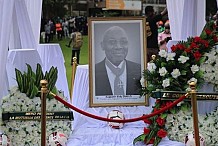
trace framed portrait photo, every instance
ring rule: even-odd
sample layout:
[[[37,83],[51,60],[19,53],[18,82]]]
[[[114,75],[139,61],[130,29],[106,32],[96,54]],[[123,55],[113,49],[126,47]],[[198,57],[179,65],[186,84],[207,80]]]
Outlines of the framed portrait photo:
[[[144,17],[99,17],[101,18],[96,17],[96,18],[88,18],[89,36],[89,81],[90,107],[117,106],[127,106],[144,105],[148,105],[148,98],[144,96],[140,96],[140,80],[142,76],[143,71],[146,66],[147,55],[146,48],[146,34],[145,29],[146,25],[146,21]]]

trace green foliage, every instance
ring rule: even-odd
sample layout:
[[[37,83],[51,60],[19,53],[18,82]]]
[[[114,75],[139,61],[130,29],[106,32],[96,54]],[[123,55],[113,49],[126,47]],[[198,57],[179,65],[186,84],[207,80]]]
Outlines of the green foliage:
[[[20,92],[25,93],[28,97],[32,99],[33,98],[37,96],[39,97],[40,96],[40,92],[39,92],[41,89],[40,81],[44,79],[45,79],[49,82],[48,83],[47,87],[49,91],[53,91],[55,93],[57,92],[55,86],[55,84],[57,80],[58,70],[52,66],[49,71],[48,73],[47,70],[44,76],[42,69],[42,68],[40,64],[37,64],[36,72],[33,72],[31,67],[29,64],[25,64],[27,65],[27,72],[24,72],[22,75],[22,72],[16,68],[15,69],[16,79],[18,86],[18,90],[19,88]],[[48,96],[49,98],[51,97],[49,96]]]

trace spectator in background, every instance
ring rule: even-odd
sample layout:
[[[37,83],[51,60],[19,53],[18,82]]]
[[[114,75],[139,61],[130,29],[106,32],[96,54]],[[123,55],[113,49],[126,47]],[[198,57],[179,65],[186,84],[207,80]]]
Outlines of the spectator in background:
[[[67,37],[69,37],[68,23],[67,19],[66,21],[65,19],[62,24],[64,35],[65,39]]]
[[[153,55],[157,55],[159,51],[158,44],[158,31],[157,22],[162,20],[162,17],[167,14],[167,10],[166,8],[160,13],[162,14],[155,15],[154,11],[153,6],[149,6],[145,7],[145,9],[146,21],[149,22],[149,25],[151,29],[152,34],[151,35],[147,37],[147,61],[148,63],[151,59],[152,54]]]
[[[54,20],[50,20],[49,22],[51,30],[50,37],[51,42],[52,41],[54,36],[56,33],[55,25],[53,21]]]
[[[45,29],[44,27],[45,31],[45,43],[49,43],[50,42],[50,38],[51,28],[49,23],[48,21],[45,25]]]
[[[73,17],[69,19],[69,34],[72,34],[74,32],[75,26],[75,17],[74,19]]]
[[[169,21],[168,21],[164,24],[165,30],[161,33],[159,33],[158,38],[159,48],[160,50],[163,49],[167,51],[167,49],[166,45],[169,40],[171,40],[171,36],[170,27]]]
[[[73,62],[73,58],[76,57],[77,59],[77,64],[79,64],[80,56],[80,50],[83,44],[83,39],[82,34],[78,31],[79,30],[75,28],[75,33],[74,31],[71,35],[71,38],[68,45],[69,48],[72,42],[72,51],[71,66]]]
[[[57,35],[58,40],[61,40],[62,38],[62,26],[60,22],[61,21],[57,21],[57,23],[55,24]]]
[[[164,31],[163,21],[158,21],[160,22],[157,22],[158,29],[158,33],[160,33]]]

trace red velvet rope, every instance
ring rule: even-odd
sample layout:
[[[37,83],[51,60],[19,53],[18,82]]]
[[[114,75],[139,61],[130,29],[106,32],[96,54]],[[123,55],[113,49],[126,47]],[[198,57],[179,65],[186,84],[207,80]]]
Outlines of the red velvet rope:
[[[56,100],[57,100],[66,106],[74,110],[79,113],[92,118],[99,120],[110,122],[116,122],[121,123],[134,122],[142,120],[144,120],[145,123],[150,124],[152,124],[150,123],[152,122],[147,119],[156,115],[160,114],[165,111],[171,108],[176,105],[188,96],[186,95],[184,95],[167,106],[150,114],[146,115],[144,115],[140,117],[129,119],[120,120],[110,119],[103,117],[97,116],[81,110],[67,102],[61,98],[59,96],[55,95],[52,94]]]

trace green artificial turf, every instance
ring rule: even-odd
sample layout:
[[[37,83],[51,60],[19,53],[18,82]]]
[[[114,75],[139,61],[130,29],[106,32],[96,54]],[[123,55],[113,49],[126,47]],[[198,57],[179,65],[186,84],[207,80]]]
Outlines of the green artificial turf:
[[[72,48],[69,48],[65,45],[68,45],[70,40],[69,38],[64,38],[66,39],[63,39],[59,41],[55,39],[55,40],[50,43],[59,43],[62,50],[63,56],[64,54],[65,64],[66,72],[68,83],[69,91],[71,87],[72,68],[71,63]],[[83,45],[81,49],[80,56],[80,63],[81,65],[85,64],[88,64],[89,59],[88,52],[88,36],[83,36]]]

